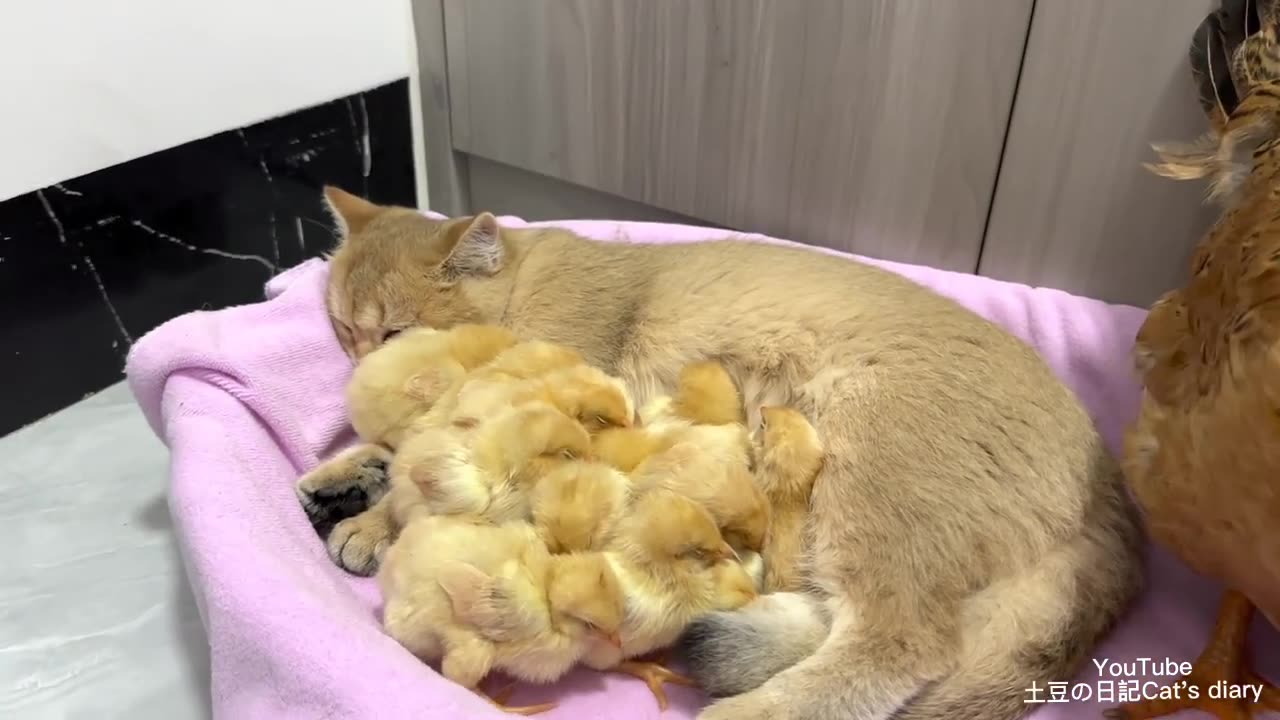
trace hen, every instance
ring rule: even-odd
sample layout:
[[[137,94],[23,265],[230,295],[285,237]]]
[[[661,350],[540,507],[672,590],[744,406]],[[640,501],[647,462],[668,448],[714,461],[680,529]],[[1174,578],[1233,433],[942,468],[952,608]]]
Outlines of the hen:
[[[1213,132],[1188,145],[1156,146],[1163,162],[1150,168],[1158,174],[1179,179],[1208,178],[1211,196],[1224,206],[1224,213],[1195,250],[1186,285],[1163,296],[1154,304],[1136,339],[1135,358],[1144,389],[1139,416],[1125,436],[1124,467],[1133,492],[1144,511],[1151,535],[1200,573],[1221,579],[1228,587],[1213,636],[1186,681],[1201,688],[1199,697],[1128,704],[1110,712],[1111,717],[1140,720],[1195,707],[1225,720],[1249,717],[1245,700],[1210,699],[1206,687],[1221,681],[1234,685],[1261,682],[1244,665],[1244,640],[1255,605],[1273,625],[1280,621],[1280,533],[1274,521],[1280,514],[1280,231],[1280,58],[1276,44],[1277,2],[1226,1],[1197,28],[1190,57]],[[1267,686],[1260,704],[1280,710],[1280,694]]]

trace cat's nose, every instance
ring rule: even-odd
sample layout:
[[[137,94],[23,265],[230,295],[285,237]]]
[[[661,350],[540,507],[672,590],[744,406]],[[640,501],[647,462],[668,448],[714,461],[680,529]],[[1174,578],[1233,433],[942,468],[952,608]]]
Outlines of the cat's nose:
[[[374,350],[377,346],[377,338],[371,332],[356,329],[353,333],[353,357],[358,360]]]

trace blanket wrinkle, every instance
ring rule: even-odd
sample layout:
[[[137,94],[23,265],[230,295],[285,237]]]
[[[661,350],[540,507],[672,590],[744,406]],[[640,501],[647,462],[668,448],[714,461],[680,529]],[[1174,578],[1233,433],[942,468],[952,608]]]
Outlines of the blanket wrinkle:
[[[502,718],[506,715],[448,681],[389,639],[380,629],[381,602],[375,580],[351,577],[332,565],[291,489],[297,476],[352,440],[342,392],[353,365],[339,347],[325,311],[327,262],[315,258],[269,279],[263,302],[174,318],[134,344],[127,365],[128,382],[150,425],[171,449],[170,508],[192,588],[211,644],[213,716],[233,720],[312,720],[316,718]],[[1079,395],[1111,447],[1118,450],[1121,432],[1136,412],[1139,389],[1131,369],[1130,348],[1145,311],[982,277],[897,263],[866,260],[946,294],[1033,344],[1053,369]],[[1162,550],[1152,548],[1149,589],[1119,628],[1094,653],[1109,662],[1140,658],[1193,661],[1209,634],[1221,587],[1195,575]],[[687,687],[669,689],[673,706],[660,715],[647,688],[637,679],[583,669],[551,687],[520,687],[513,703],[560,702],[544,719],[680,720],[693,717],[707,699]],[[598,239],[633,242],[692,242],[725,236],[722,230],[665,224],[578,221],[552,223]],[[1099,698],[1107,684],[1130,679],[1107,676],[1089,662],[1074,681],[1089,688],[1090,701],[1045,704],[1034,711],[1032,720],[1092,720],[1113,703]],[[1253,628],[1258,672],[1280,677],[1280,646],[1273,628]],[[757,235],[741,235],[755,242],[784,242]],[[526,226],[519,218],[503,217],[505,226]]]

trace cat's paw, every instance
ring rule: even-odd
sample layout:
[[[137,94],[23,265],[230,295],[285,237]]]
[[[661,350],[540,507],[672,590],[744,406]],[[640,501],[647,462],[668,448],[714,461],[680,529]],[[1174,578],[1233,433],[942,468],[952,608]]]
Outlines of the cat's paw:
[[[302,476],[295,486],[297,496],[311,523],[322,537],[328,537],[335,528],[335,524],[364,512],[385,495],[389,487],[388,469],[391,458],[390,451],[375,445],[361,445],[343,452]]]
[[[353,574],[367,576],[375,573],[387,548],[391,545],[395,533],[386,514],[376,510],[365,512],[337,523],[326,540],[328,554],[335,564]]]

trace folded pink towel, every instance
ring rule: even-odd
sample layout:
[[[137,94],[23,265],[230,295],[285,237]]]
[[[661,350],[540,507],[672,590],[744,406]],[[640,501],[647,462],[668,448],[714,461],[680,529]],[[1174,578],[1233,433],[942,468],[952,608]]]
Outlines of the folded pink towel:
[[[380,597],[373,580],[350,577],[331,563],[293,494],[293,480],[352,439],[346,422],[342,390],[352,366],[335,341],[323,304],[327,265],[314,259],[271,280],[266,302],[179,317],[154,330],[135,345],[128,361],[129,383],[150,424],[173,452],[170,505],[212,651],[212,704],[217,717],[250,720],[337,718],[496,718],[507,717],[437,675],[380,631]],[[1130,371],[1129,350],[1143,311],[979,277],[889,263],[877,263],[952,297],[1031,342],[1083,400],[1113,448],[1135,409],[1138,390]],[[1151,551],[1151,588],[1129,618],[1096,652],[1107,663],[1149,658],[1159,663],[1193,661],[1213,622],[1220,587],[1197,577],[1161,551]],[[551,688],[522,687],[513,702],[561,701],[546,719],[660,718],[648,689],[635,679],[581,671]],[[1098,718],[1100,693],[1128,691],[1125,681],[1166,680],[1088,664],[1073,685],[1028,691],[1028,703],[1044,702],[1036,720]],[[694,241],[724,235],[720,231],[672,225],[583,221],[560,223],[587,236],[649,242]],[[691,718],[706,700],[696,692],[673,687],[666,719]],[[1256,647],[1270,648],[1258,667],[1264,674],[1280,671],[1274,630],[1255,628]],[[525,225],[515,217],[502,219],[509,226]]]

